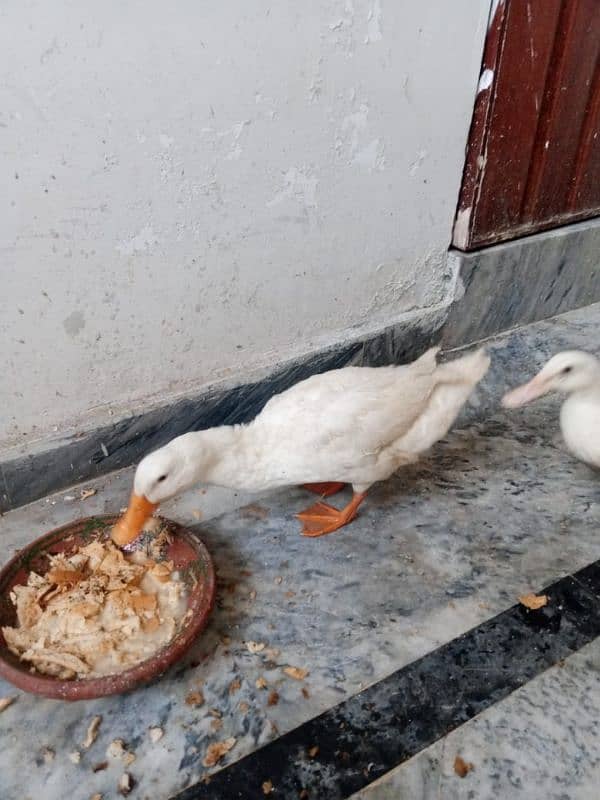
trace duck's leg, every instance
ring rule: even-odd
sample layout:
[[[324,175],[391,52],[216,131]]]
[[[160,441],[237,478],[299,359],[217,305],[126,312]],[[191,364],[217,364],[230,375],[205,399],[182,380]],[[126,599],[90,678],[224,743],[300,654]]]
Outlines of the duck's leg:
[[[318,537],[335,531],[349,523],[356,517],[358,509],[366,496],[366,492],[361,493],[354,493],[352,499],[348,505],[341,510],[324,503],[319,502],[295,516],[303,522],[302,535],[310,537]]]
[[[322,497],[329,497],[341,491],[346,485],[342,482],[323,482],[321,483],[313,483],[303,484],[303,488],[309,491],[319,495]]]

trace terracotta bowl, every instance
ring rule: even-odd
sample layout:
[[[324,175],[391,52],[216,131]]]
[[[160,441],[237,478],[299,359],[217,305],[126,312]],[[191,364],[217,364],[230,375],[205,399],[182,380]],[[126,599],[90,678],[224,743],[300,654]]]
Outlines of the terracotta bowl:
[[[172,542],[165,548],[164,557],[173,561],[175,567],[180,573],[188,591],[188,608],[192,613],[171,642],[150,658],[120,673],[91,679],[62,680],[36,672],[10,652],[0,631],[0,675],[20,689],[54,699],[73,700],[90,699],[124,692],[158,677],[183,655],[206,625],[214,603],[216,582],[213,564],[207,549],[197,536],[183,526],[168,520],[160,519],[172,535]],[[9,597],[12,586],[26,583],[31,570],[44,574],[48,567],[46,555],[68,552],[97,538],[108,538],[110,528],[117,520],[118,516],[97,516],[70,523],[47,533],[19,552],[0,572],[0,626],[15,626],[17,613]]]

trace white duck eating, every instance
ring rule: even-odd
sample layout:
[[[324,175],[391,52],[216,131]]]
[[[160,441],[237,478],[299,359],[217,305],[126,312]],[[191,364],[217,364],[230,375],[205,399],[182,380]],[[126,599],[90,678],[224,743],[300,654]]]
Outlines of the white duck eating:
[[[566,351],[554,355],[531,381],[509,392],[503,397],[502,404],[508,408],[515,408],[526,404],[550,392],[555,391],[567,396],[561,408],[560,417],[560,425],[563,437],[568,449],[578,459],[594,467],[600,467],[600,362],[592,355],[579,351]]]
[[[483,349],[439,365],[436,358],[439,348],[431,349],[408,366],[346,367],[310,377],[272,398],[254,420],[244,425],[225,426],[184,434],[144,458],[137,467],[129,509],[113,528],[113,540],[122,547],[130,543],[159,504],[200,482],[252,492],[299,484],[323,497],[334,493],[350,483],[354,491],[351,502],[341,510],[319,501],[297,516],[303,521],[303,535],[314,537],[333,532],[353,520],[371,484],[389,477],[400,467],[413,462],[447,433],[465,402],[490,365]]]

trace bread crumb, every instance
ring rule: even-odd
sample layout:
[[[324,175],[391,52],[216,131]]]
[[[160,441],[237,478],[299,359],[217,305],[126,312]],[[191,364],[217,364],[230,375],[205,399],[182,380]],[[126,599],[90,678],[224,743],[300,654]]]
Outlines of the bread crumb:
[[[229,694],[232,695],[236,693],[241,687],[241,683],[239,679],[235,679],[230,683],[229,688]]]
[[[0,698],[0,713],[4,711],[7,708],[14,702],[15,702],[16,698],[15,696],[10,696],[6,697]]]
[[[93,488],[88,488],[86,489],[82,489],[80,494],[80,498],[83,500],[87,499],[97,494],[97,489]]]
[[[97,714],[92,720],[89,725],[87,730],[86,737],[82,745],[84,749],[89,749],[95,741],[98,735],[99,728],[102,721],[102,716]]]
[[[267,795],[273,792],[273,785],[271,781],[267,780],[262,783],[262,790],[265,795]]]
[[[457,775],[462,778],[466,777],[469,772],[474,769],[474,765],[471,763],[465,762],[461,756],[457,755],[454,762],[454,770]]]
[[[236,745],[236,738],[231,737],[223,741],[210,744],[207,749],[206,753],[202,762],[203,766],[208,767],[214,766]]]
[[[55,752],[53,749],[46,747],[42,752],[43,759],[45,764],[49,764],[54,760],[55,756]]]
[[[69,758],[72,763],[76,764],[80,763],[81,757],[81,755],[79,751],[74,751],[70,753],[69,754]]]
[[[204,704],[205,700],[203,693],[200,691],[195,691],[188,694],[185,699],[185,703],[188,705],[197,706],[201,706]]]
[[[302,687],[301,692],[304,698],[306,699],[310,698],[310,694],[309,690],[305,687]]]
[[[102,794],[98,793],[95,793],[91,798],[91,800],[103,800],[103,798]]]
[[[248,641],[245,643],[248,651],[253,654],[256,654],[262,651],[266,647],[265,643],[261,642],[258,643],[253,641]]]
[[[220,730],[223,726],[223,720],[219,718],[216,718],[211,721],[211,730],[215,731]]]
[[[109,745],[106,752],[107,757],[115,759],[121,759],[124,765],[128,766],[135,761],[136,757],[134,753],[128,751],[123,739],[114,739]]]
[[[134,781],[132,777],[129,773],[123,773],[119,780],[118,785],[119,792],[124,796],[126,796],[130,794],[134,787]]]
[[[248,713],[249,709],[249,705],[247,702],[243,701],[239,703],[238,708],[240,712],[240,713],[245,714],[244,715]]]
[[[282,576],[277,576],[275,579],[275,584],[279,585],[281,584],[283,580]]]
[[[260,677],[255,680],[255,685],[257,689],[266,689],[268,685],[267,682],[264,677]]]
[[[315,758],[319,751],[319,747],[315,745],[315,746],[312,747],[307,751],[310,758]]]
[[[164,735],[164,729],[158,726],[153,726],[148,729],[150,739],[153,744],[157,743]]]
[[[530,593],[519,597],[519,602],[524,606],[530,610],[537,610],[547,605],[548,601],[547,595],[537,595],[533,593]]]
[[[296,680],[303,680],[310,674],[309,670],[293,666],[289,666],[284,668],[284,673]]]
[[[280,697],[278,692],[274,690],[269,694],[267,705],[268,703],[268,706],[273,706],[278,704],[279,700]]]
[[[108,768],[108,763],[107,761],[103,761],[96,764],[92,767],[92,771],[95,773],[102,771]]]

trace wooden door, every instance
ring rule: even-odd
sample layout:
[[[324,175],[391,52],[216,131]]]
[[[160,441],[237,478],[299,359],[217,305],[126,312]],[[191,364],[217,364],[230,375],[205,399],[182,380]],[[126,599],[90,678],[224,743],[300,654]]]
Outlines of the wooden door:
[[[600,0],[493,0],[481,74],[470,133],[465,167],[453,235],[454,247],[469,250],[600,215]]]

